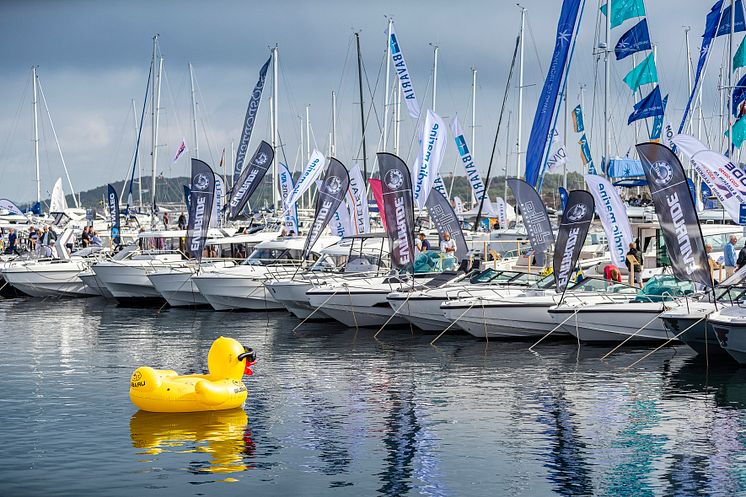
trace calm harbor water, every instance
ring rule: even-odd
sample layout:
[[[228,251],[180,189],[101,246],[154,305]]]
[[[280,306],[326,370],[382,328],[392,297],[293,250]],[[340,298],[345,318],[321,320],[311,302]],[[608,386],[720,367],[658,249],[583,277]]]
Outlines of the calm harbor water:
[[[220,313],[208,311],[121,308],[97,299],[61,301],[0,300],[0,438],[3,442],[0,495],[237,495],[437,495],[746,495],[746,369],[710,365],[709,371],[683,347],[662,350],[631,370],[623,369],[647,352],[643,348],[620,351],[604,364],[598,359],[609,350],[563,342],[544,343],[531,354],[526,343],[487,343],[462,335],[447,335],[434,347],[427,344],[432,338],[406,329],[386,330],[375,341],[374,330],[355,330],[328,323],[308,324],[293,334],[297,320],[283,313]],[[140,412],[128,401],[129,374],[140,364],[186,372],[205,370],[208,347],[218,335],[233,336],[258,351],[254,377],[245,378],[250,394],[244,410],[196,415],[162,415]]]

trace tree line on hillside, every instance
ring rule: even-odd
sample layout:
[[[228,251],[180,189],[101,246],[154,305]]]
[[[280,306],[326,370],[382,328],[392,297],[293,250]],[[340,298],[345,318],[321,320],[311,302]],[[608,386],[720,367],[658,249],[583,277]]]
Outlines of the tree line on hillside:
[[[157,202],[165,204],[184,203],[184,186],[189,184],[189,177],[176,177],[172,178],[158,177],[156,185],[157,197]],[[542,196],[548,207],[558,208],[560,203],[558,190],[562,183],[562,174],[546,174],[542,188]],[[470,202],[471,196],[471,188],[466,176],[458,176],[454,178],[448,176],[443,179],[451,197],[458,196],[465,202]],[[80,192],[79,197],[82,207],[100,209],[104,204],[107,193],[107,184],[92,189]],[[262,208],[272,203],[271,176],[267,175],[252,199],[251,205],[255,208]],[[491,179],[489,189],[489,197],[494,200],[496,196],[505,196],[505,176],[497,176]],[[567,190],[582,189],[584,185],[582,175],[571,171],[567,176]],[[143,178],[143,203],[149,206],[151,182],[150,178]],[[129,187],[128,182],[118,181],[111,184],[121,196],[122,188]],[[137,182],[133,186],[133,200],[136,205],[139,199]],[[514,205],[514,199],[509,189],[507,189],[507,201]],[[70,206],[74,205],[72,195],[67,195],[67,201]],[[122,197],[122,208],[126,204],[127,192]],[[20,207],[29,207],[29,203]],[[296,179],[301,173],[296,173]],[[47,198],[46,205],[50,204]]]

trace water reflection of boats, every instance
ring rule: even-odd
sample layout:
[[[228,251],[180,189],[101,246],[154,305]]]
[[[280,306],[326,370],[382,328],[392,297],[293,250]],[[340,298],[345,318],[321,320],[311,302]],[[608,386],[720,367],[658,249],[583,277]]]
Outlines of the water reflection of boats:
[[[714,398],[717,406],[739,409],[746,409],[746,369],[735,366],[732,361],[726,360],[715,362],[711,359],[708,365],[704,358],[695,357],[685,361],[682,366],[671,377],[666,390],[672,396],[679,395],[683,392],[700,394],[707,391],[714,393]]]
[[[158,455],[166,453],[191,454],[209,453],[210,461],[194,460],[188,464],[189,471],[196,473],[230,473],[244,471],[251,468],[247,464],[247,458],[252,459],[256,448],[251,436],[246,413],[241,409],[227,411],[184,413],[156,413],[137,411],[130,420],[130,430],[133,447],[143,450],[138,454]]]

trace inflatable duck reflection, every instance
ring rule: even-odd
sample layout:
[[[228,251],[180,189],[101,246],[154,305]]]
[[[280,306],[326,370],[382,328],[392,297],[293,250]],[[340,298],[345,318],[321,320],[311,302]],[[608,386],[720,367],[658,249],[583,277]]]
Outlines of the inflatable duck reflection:
[[[156,455],[169,452],[181,454],[190,453],[210,453],[209,464],[195,463],[188,465],[200,472],[223,473],[239,472],[250,468],[246,464],[246,458],[253,456],[255,446],[247,426],[248,420],[246,413],[241,409],[237,409],[215,412],[175,413],[156,413],[139,411],[133,415],[130,421],[131,440],[134,447],[142,450],[141,454]]]
[[[251,348],[244,347],[236,340],[221,336],[213,342],[208,354],[208,363],[209,375],[179,375],[173,370],[157,370],[146,366],[138,368],[132,375],[130,385],[130,399],[136,406],[145,411],[158,412],[180,412],[213,411],[231,409],[241,406],[247,397],[247,390],[242,381],[243,374],[252,375],[251,365],[255,364],[256,355]]]

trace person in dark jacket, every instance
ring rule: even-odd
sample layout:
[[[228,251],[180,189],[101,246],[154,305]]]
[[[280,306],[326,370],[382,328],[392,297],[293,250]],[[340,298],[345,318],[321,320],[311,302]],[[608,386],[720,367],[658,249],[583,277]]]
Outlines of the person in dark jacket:
[[[746,265],[746,242],[744,242],[744,246],[742,248],[739,252],[739,253],[736,264],[739,270]]]
[[[642,280],[641,276],[642,270],[642,255],[634,242],[629,244],[629,250],[627,254],[625,263],[631,275],[634,271],[634,283],[642,289]]]
[[[17,247],[17,234],[14,228],[10,228],[8,236],[8,244],[6,250],[6,254],[18,254]]]

